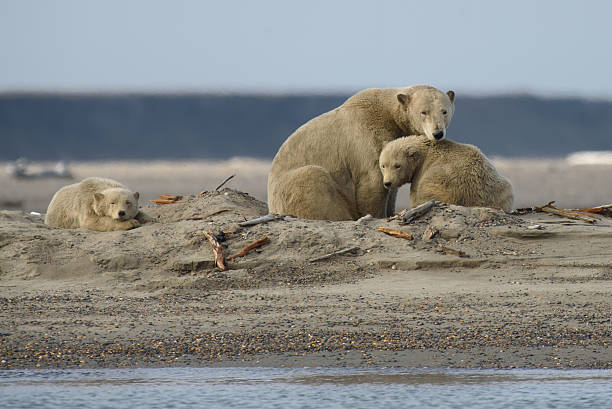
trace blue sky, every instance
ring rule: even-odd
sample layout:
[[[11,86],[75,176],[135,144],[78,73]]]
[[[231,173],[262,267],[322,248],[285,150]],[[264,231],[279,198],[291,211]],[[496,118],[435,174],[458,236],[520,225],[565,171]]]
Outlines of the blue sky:
[[[485,94],[527,92],[543,95],[565,96],[574,95],[612,99],[612,1],[496,1],[395,1],[391,0],[359,1],[332,0],[286,1],[89,0],[0,0],[0,91],[38,90],[89,91],[216,91],[249,92],[316,92],[353,91],[365,88],[426,84],[467,94]]]

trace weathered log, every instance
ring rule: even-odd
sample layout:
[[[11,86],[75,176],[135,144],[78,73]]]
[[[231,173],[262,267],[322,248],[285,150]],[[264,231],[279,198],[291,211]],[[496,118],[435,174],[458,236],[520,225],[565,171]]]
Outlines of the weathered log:
[[[215,235],[210,231],[208,232],[202,232],[208,240],[211,248],[213,252],[215,260],[215,264],[223,271],[227,271],[229,269],[225,263],[225,259],[223,253],[222,247]]]
[[[438,249],[443,253],[448,255],[452,255],[457,256],[463,258],[467,258],[470,256],[469,255],[462,251],[442,246],[439,246]]]
[[[181,200],[183,196],[179,195],[173,195],[159,194],[159,197],[162,199],[177,201]]]
[[[321,261],[334,257],[334,256],[343,254],[359,250],[359,247],[354,246],[356,247],[351,247],[343,249],[327,254],[309,260],[309,262],[314,262]]]
[[[159,194],[159,198],[150,200],[148,201],[155,203],[159,205],[172,204],[178,203],[183,197],[180,195],[175,195]]]
[[[243,227],[248,226],[264,223],[275,220],[283,219],[282,215],[275,214],[273,213],[269,213],[269,214],[253,219],[249,220],[239,223],[239,226]]]
[[[163,199],[153,199],[149,201],[157,204],[160,205],[172,204],[176,204],[179,203],[179,202],[175,200]]]
[[[590,208],[574,209],[570,209],[573,211],[577,211],[602,215],[612,217],[612,204],[607,204],[609,205],[604,205]]]
[[[547,204],[543,206],[535,206],[533,210],[540,212],[545,212],[572,219],[576,220],[580,220],[584,221],[588,223],[595,223],[596,219],[591,216],[574,211],[563,209],[558,208],[552,205],[556,201],[552,201]]]
[[[425,241],[431,240],[438,232],[438,228],[437,230],[436,228],[431,226],[427,226],[422,236],[422,240]]]
[[[421,217],[427,213],[434,207],[441,203],[435,200],[431,200],[421,204],[416,207],[409,210],[401,213],[398,216],[400,226],[401,225],[410,223],[420,217]]]
[[[270,241],[268,237],[264,237],[264,238],[258,240],[252,243],[247,246],[240,252],[235,254],[228,257],[227,258],[228,261],[236,258],[245,256],[248,252],[269,242]]]
[[[397,230],[390,229],[385,227],[379,227],[378,230],[392,236],[409,240],[413,240],[413,236],[409,233],[404,232]]]

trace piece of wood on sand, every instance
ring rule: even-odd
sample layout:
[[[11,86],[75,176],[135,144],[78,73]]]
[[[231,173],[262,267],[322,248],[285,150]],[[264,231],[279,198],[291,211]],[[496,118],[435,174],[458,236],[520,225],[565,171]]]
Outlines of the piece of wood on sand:
[[[604,205],[590,208],[572,209],[570,210],[575,211],[604,215],[605,216],[612,217],[612,204],[607,204],[609,205]]]
[[[397,216],[398,222],[401,225],[408,224],[417,219],[421,217],[430,211],[434,207],[440,204],[440,202],[435,200],[431,200],[417,206],[414,208],[402,212]]]
[[[150,200],[150,201],[159,205],[172,204],[178,203],[183,197],[180,195],[175,195],[159,194],[159,198]]]
[[[353,246],[355,247],[350,247],[346,248],[330,253],[323,255],[322,256],[310,259],[309,262],[314,262],[326,260],[335,256],[353,252],[359,250],[359,247]]]
[[[565,209],[558,208],[552,205],[556,201],[552,201],[547,204],[543,206],[535,206],[534,210],[538,212],[544,212],[567,218],[576,220],[580,220],[584,221],[588,223],[595,223],[596,219],[589,215]]]
[[[392,236],[409,240],[413,240],[413,236],[409,233],[391,229],[384,227],[378,227],[378,230],[382,232]]]
[[[248,245],[240,252],[230,256],[225,259],[229,261],[236,258],[245,256],[246,254],[252,250],[261,246],[269,242],[270,241],[268,237],[264,237],[264,238],[258,240]]]
[[[238,224],[239,226],[244,227],[272,221],[277,220],[283,219],[284,216],[277,214],[271,213],[257,218],[245,221]]]
[[[225,259],[223,253],[222,247],[216,236],[212,232],[208,231],[203,233],[208,240],[214,255],[215,263],[222,271],[226,271],[229,269],[225,263]]]
[[[425,229],[425,230],[422,236],[422,240],[424,241],[428,241],[432,239],[439,231],[434,227],[430,225]]]
[[[443,246],[438,246],[438,251],[448,255],[452,255],[457,256],[463,258],[468,258],[469,256],[468,254],[460,250],[458,250],[450,248]]]

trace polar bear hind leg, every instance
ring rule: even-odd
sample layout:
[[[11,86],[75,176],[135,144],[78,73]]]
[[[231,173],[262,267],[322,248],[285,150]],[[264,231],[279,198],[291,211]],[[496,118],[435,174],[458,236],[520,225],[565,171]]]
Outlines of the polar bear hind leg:
[[[351,220],[356,218],[356,210],[352,209],[347,198],[341,193],[341,189],[328,171],[323,167],[312,165],[307,165],[287,172],[277,177],[275,182],[271,185],[273,202],[269,204],[271,212],[289,215],[307,219],[332,220]]]

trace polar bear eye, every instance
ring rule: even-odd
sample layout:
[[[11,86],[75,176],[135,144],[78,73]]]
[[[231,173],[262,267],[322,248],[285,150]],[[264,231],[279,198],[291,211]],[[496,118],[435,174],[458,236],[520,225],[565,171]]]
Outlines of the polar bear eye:
[[[445,110],[442,111],[443,115],[447,115],[447,111]]]
[[[427,115],[427,111],[423,111],[422,110],[421,115]]]
[[[396,170],[397,169],[401,168],[401,165],[397,164],[395,166]]]
[[[381,165],[381,168],[384,169],[385,169],[385,165]]]

